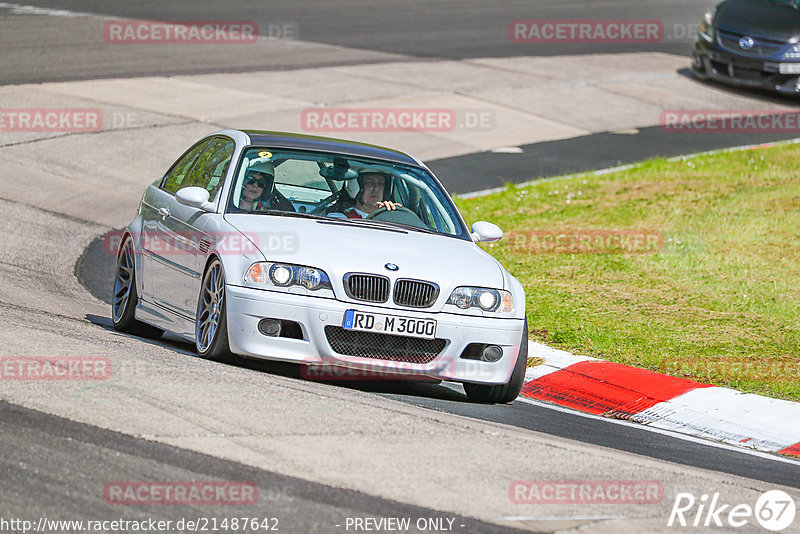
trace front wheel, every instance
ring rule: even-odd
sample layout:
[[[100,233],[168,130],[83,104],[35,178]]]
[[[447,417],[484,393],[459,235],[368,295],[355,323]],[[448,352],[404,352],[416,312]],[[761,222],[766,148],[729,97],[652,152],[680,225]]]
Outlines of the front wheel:
[[[509,403],[516,399],[520,392],[523,385],[527,366],[528,342],[528,327],[526,318],[525,324],[520,343],[520,347],[514,369],[508,382],[504,384],[492,385],[486,385],[467,383],[464,384],[465,391],[469,399],[474,402],[485,403]]]
[[[203,278],[196,314],[196,329],[195,333],[196,349],[199,355],[204,358],[221,361],[230,358],[226,316],[225,281],[221,262],[215,258],[209,265]]]
[[[117,262],[112,301],[112,319],[115,330],[144,337],[157,338],[163,334],[163,330],[139,321],[135,317],[135,310],[138,303],[138,295],[136,287],[134,250],[132,240],[128,238],[122,243],[117,256]]]

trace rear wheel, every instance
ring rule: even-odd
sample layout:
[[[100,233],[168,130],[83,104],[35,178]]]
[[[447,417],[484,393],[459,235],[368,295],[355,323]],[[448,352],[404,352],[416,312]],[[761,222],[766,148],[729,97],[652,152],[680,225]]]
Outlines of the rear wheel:
[[[196,316],[196,325],[195,338],[197,351],[200,356],[208,359],[220,361],[228,360],[231,355],[229,346],[226,317],[225,280],[221,262],[215,258],[208,266],[202,281]]]
[[[114,328],[119,331],[139,336],[155,338],[159,337],[163,334],[163,330],[139,321],[135,319],[135,309],[138,303],[138,295],[136,287],[134,250],[132,240],[128,237],[120,247],[117,258],[117,265],[114,283],[112,302],[112,319]]]
[[[467,383],[464,384],[465,391],[469,399],[474,402],[485,403],[509,403],[516,399],[520,392],[523,385],[527,365],[528,343],[528,327],[526,318],[524,329],[521,338],[519,351],[512,375],[507,383],[495,385],[486,385]]]

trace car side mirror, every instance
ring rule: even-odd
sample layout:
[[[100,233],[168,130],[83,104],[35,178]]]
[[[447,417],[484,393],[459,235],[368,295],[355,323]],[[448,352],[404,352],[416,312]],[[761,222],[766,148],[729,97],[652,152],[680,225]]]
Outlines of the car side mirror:
[[[176,192],[176,198],[179,203],[208,212],[213,211],[213,205],[209,201],[210,195],[208,191],[201,187],[192,186],[188,187],[185,187]]]
[[[492,242],[497,241],[503,237],[503,231],[496,225],[492,223],[484,221],[476,221],[471,227],[471,236],[474,242]]]

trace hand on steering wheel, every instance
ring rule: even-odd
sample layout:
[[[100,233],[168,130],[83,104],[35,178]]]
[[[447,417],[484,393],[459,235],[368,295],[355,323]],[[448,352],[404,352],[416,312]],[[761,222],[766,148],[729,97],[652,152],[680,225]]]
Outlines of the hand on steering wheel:
[[[378,207],[383,209],[387,211],[392,211],[403,207],[402,204],[387,200],[388,201],[381,201],[377,202]]]

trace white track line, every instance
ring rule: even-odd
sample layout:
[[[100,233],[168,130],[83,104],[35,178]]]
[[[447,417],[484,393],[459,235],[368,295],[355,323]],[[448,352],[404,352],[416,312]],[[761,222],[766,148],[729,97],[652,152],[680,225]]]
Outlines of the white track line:
[[[67,10],[46,8],[10,3],[0,2],[0,9],[9,9],[13,15],[44,15],[70,18],[79,17],[104,18],[112,18],[110,17],[97,15],[92,13],[76,12]]]

